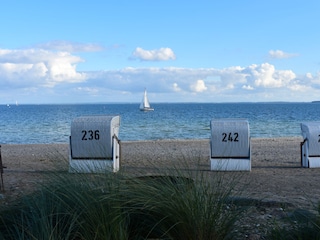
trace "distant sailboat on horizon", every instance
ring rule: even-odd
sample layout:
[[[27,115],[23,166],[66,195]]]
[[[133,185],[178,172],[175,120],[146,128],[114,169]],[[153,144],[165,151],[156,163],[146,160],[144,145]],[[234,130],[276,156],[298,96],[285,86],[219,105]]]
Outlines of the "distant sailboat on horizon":
[[[145,88],[143,98],[141,103],[140,106],[140,111],[154,111],[153,107],[152,109],[151,107],[147,96],[147,92]]]

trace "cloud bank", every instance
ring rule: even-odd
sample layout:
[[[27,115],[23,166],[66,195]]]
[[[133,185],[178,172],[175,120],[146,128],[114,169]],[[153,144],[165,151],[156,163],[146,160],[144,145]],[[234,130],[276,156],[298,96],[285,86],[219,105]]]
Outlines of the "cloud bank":
[[[16,50],[0,49],[0,85],[2,89],[12,87],[44,87],[53,87],[57,84],[63,82],[72,83],[81,82],[86,80],[85,73],[80,73],[76,71],[76,64],[83,61],[82,59],[67,52],[55,52],[39,49]]]
[[[117,70],[83,72],[77,71],[77,65],[85,60],[72,53],[78,51],[89,51],[95,47],[86,46],[70,47],[66,43],[66,47],[59,47],[60,51],[41,48],[35,48],[16,50],[0,49],[0,105],[8,102],[18,100],[23,103],[44,103],[107,102],[139,102],[144,88],[148,89],[150,97],[154,96],[154,101],[161,102],[224,102],[263,101],[306,101],[317,100],[320,93],[320,73],[312,74],[298,75],[290,69],[278,69],[268,62],[246,66],[231,66],[223,69],[211,68],[183,68],[171,67],[161,68],[157,67],[139,68],[128,67]],[[167,47],[149,51],[138,48],[133,53],[134,58],[146,61],[163,61],[175,59],[173,51]],[[276,56],[286,55],[282,52],[272,52]]]

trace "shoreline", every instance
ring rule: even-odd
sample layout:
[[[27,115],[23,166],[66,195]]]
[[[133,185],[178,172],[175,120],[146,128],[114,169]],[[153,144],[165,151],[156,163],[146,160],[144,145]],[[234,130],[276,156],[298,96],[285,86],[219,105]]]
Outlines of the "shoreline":
[[[124,143],[139,142],[143,143],[144,142],[156,142],[160,141],[169,142],[167,141],[174,142],[179,142],[202,141],[208,141],[211,139],[209,138],[197,138],[191,139],[193,138],[189,138],[183,139],[185,138],[181,138],[177,139],[156,139],[136,140],[125,140],[119,139],[120,141]],[[274,140],[278,139],[280,140],[293,139],[297,139],[302,140],[302,136],[282,136],[278,137],[251,137],[249,138],[253,141],[260,140]],[[67,145],[65,144],[69,145],[69,142],[55,142],[53,143],[0,143],[0,145],[4,146],[5,145]]]

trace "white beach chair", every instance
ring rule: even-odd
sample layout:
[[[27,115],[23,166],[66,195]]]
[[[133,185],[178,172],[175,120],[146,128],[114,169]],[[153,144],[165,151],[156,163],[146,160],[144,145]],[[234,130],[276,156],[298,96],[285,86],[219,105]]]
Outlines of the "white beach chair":
[[[305,123],[301,123],[301,127],[302,135],[304,140],[301,144],[301,165],[302,167],[315,168],[319,168],[320,166],[320,122],[303,122]]]
[[[70,151],[69,172],[81,172],[85,173],[111,171],[118,172],[120,165],[120,142],[118,138],[120,123],[120,116],[82,116],[74,119],[71,124]]]
[[[218,171],[251,171],[251,152],[250,139],[249,124],[246,119],[215,119],[211,121],[210,127],[211,129],[210,150],[210,154],[211,170]]]

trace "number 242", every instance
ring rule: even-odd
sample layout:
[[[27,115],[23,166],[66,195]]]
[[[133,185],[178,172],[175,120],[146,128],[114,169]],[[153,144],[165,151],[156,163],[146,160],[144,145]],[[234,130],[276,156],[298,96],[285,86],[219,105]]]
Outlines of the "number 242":
[[[239,134],[237,132],[233,133],[229,132],[231,133],[222,133],[223,139],[222,137],[222,142],[236,142],[240,141],[238,139]]]

